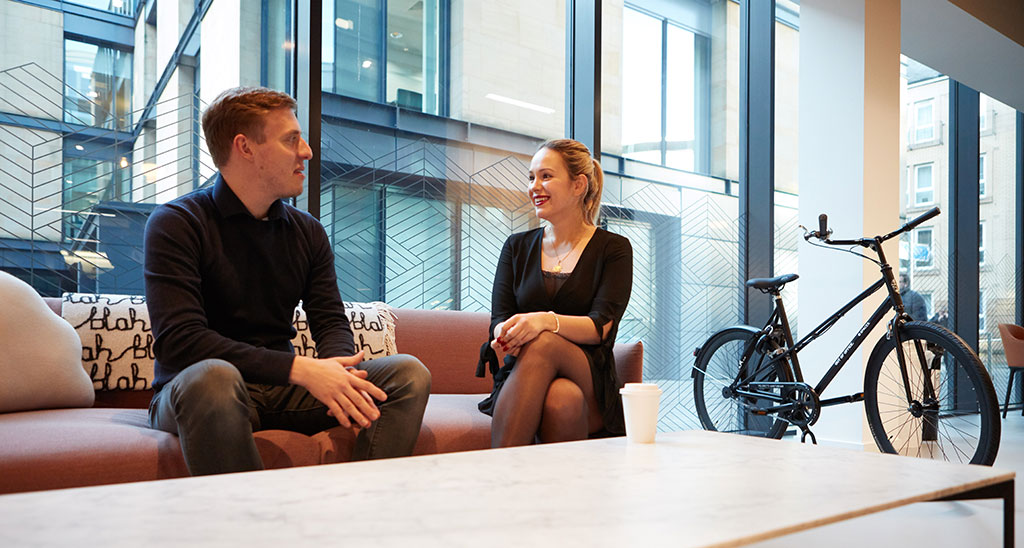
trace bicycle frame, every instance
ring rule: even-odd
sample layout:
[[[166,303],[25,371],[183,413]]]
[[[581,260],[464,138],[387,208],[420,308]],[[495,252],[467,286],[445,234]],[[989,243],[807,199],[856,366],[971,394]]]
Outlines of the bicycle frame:
[[[779,291],[772,291],[775,303],[774,309],[759,336],[752,339],[750,348],[745,349],[740,366],[740,371],[746,371],[746,363],[762,336],[770,334],[777,322],[781,326],[786,342],[786,349],[769,360],[765,365],[769,366],[787,358],[795,383],[805,383],[798,357],[799,351],[824,334],[851,310],[883,287],[887,288],[889,295],[875,310],[847,346],[843,350],[813,389],[819,397],[887,313],[894,310],[897,314],[896,320],[904,315],[903,302],[896,285],[891,266],[886,262],[880,238],[871,242],[870,246],[878,254],[883,276],[794,344],[784,305]],[[733,387],[737,395],[763,398],[780,402],[786,400],[769,393],[751,392],[737,388],[738,385],[757,386],[777,386],[789,383],[761,383],[754,380],[762,368],[735,381]],[[819,401],[822,407],[859,401],[863,398],[863,392]],[[906,388],[907,382],[906,365],[902,351],[898,351],[898,356]],[[898,332],[893,328],[890,335],[897,337],[899,347]]]

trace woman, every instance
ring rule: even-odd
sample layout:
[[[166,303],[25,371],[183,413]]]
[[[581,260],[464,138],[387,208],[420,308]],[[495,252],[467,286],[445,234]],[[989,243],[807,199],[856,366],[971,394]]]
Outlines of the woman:
[[[478,405],[481,411],[492,416],[492,447],[531,444],[537,436],[541,442],[577,440],[602,430],[619,435],[624,429],[612,349],[620,320],[629,300],[632,282],[632,251],[628,239],[596,227],[604,174],[586,146],[571,139],[543,142],[530,163],[528,193],[538,218],[548,221],[548,226],[511,235],[504,244],[496,270],[492,298],[491,341],[483,346],[477,376],[483,376],[484,362],[489,363],[495,386],[490,396]],[[504,366],[498,369],[496,352],[505,353]]]

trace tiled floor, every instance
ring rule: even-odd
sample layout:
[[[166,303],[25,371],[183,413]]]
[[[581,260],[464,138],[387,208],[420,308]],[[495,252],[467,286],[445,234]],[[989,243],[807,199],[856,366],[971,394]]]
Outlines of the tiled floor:
[[[922,503],[866,516],[755,544],[756,548],[808,547],[827,546],[831,548],[877,548],[900,547],[910,548],[924,546],[931,548],[985,548],[1002,546],[1002,502],[994,500],[969,502],[944,502]],[[1024,417],[1012,411],[1003,422],[1002,435],[999,453],[994,467],[1017,472],[1015,535],[1017,546],[1024,547],[1024,441]],[[800,496],[797,492],[785,496]]]

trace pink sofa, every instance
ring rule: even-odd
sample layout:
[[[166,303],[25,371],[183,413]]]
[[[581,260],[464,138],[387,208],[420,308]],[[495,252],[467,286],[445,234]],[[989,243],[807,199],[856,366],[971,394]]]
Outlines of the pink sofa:
[[[147,411],[151,391],[101,391],[96,394],[96,404],[90,408],[40,410],[0,414],[0,493],[7,493],[161,479],[187,476],[177,437],[148,428]],[[474,377],[479,348],[485,340],[489,319],[486,313],[395,309],[397,351],[417,356],[432,372],[432,391],[415,451],[416,455],[489,448],[490,418],[478,412],[476,405],[490,389],[490,380]],[[353,439],[351,432],[339,427],[311,436],[273,429],[256,433],[256,442],[267,468],[274,468],[343,462],[349,460]],[[615,352],[621,382],[640,382],[643,348],[640,342],[616,345]],[[59,315],[61,299],[46,299],[48,305]]]

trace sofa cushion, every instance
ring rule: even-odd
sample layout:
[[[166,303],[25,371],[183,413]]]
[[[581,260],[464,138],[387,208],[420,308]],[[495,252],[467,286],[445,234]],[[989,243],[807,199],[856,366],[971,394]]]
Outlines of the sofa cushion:
[[[0,333],[0,407],[0,413],[16,411],[65,407],[87,407],[92,405],[95,395],[91,385],[80,364],[81,344],[74,330],[52,313],[40,296],[26,283],[5,272],[0,272]]]
[[[177,436],[149,428],[146,409],[106,409],[92,408],[35,411],[0,415],[0,432],[7,443],[0,443],[0,493],[97,485],[188,476]],[[266,468],[275,468],[319,464],[320,446],[310,437],[298,433],[278,430],[268,430],[255,433],[256,444]]]
[[[477,405],[488,394],[431,394],[413,454],[416,455],[487,449],[491,447],[491,417],[479,412]]]

